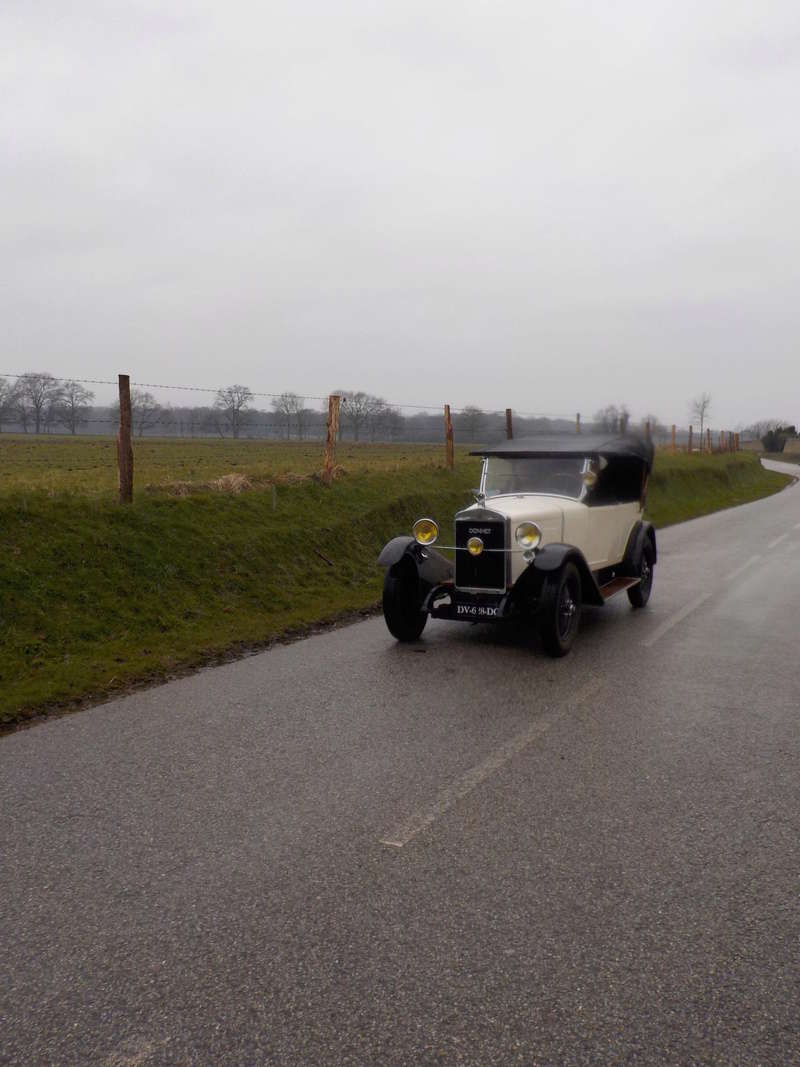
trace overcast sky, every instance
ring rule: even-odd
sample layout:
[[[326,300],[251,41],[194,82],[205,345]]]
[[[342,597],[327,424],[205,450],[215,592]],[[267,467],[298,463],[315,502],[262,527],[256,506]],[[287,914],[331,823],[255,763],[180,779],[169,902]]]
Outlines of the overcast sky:
[[[4,0],[0,8],[0,187],[2,371],[48,370],[59,376],[108,377],[127,370],[135,380],[211,386],[242,382],[257,390],[320,395],[338,387],[366,389],[397,403],[466,404],[549,413],[591,412],[625,401],[636,416],[652,411],[666,422],[687,422],[688,399],[706,389],[713,394],[712,424],[728,427],[773,415],[800,422],[800,135],[800,6],[796,1],[583,3],[450,0],[358,2],[151,0]]]

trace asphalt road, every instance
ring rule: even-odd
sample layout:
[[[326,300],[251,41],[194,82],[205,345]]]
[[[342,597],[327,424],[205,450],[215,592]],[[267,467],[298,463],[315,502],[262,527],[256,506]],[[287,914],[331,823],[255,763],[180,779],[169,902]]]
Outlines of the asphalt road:
[[[0,744],[0,1063],[37,1064],[800,1064],[800,666],[800,487],[769,499],[663,531],[651,607],[635,614],[623,598],[586,614],[572,655],[556,662],[531,647],[529,634],[483,625],[432,623],[416,646],[398,646],[378,618],[273,650],[6,737]]]

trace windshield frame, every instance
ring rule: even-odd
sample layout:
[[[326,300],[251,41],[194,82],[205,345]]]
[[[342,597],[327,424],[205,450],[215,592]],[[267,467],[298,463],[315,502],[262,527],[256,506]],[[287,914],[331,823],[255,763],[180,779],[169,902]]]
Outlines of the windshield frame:
[[[581,503],[586,498],[590,487],[583,483],[579,497],[552,491],[527,490],[523,491],[494,493],[488,496],[486,492],[486,484],[489,460],[498,457],[484,456],[482,460],[482,466],[479,493],[484,501],[492,500],[503,497],[519,497],[532,496],[555,497]],[[581,476],[585,475],[591,468],[593,463],[597,463],[597,458],[587,454],[582,460],[580,471]],[[548,456],[537,457],[533,456],[525,457],[520,456],[519,458],[552,458]]]

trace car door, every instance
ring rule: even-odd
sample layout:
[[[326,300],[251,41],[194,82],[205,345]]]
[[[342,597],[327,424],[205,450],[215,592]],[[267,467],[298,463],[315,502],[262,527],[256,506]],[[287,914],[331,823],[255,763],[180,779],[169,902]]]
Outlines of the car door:
[[[641,465],[636,461],[615,457],[609,462],[601,461],[597,480],[587,495],[587,503],[589,507],[589,541],[591,557],[589,563],[593,570],[616,565],[623,559],[631,529],[641,513],[642,477]]]
[[[588,555],[587,560],[593,571],[610,565],[616,561],[616,554],[620,537],[621,522],[620,509],[625,505],[609,504],[589,508],[587,537]]]

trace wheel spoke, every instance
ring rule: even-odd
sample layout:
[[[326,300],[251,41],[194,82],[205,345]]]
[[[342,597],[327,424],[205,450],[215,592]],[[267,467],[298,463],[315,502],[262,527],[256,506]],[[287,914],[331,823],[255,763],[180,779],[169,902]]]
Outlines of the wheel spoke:
[[[577,608],[575,598],[569,582],[566,582],[562,588],[559,600],[558,613],[558,625],[560,637],[564,640],[567,638],[574,624]]]

